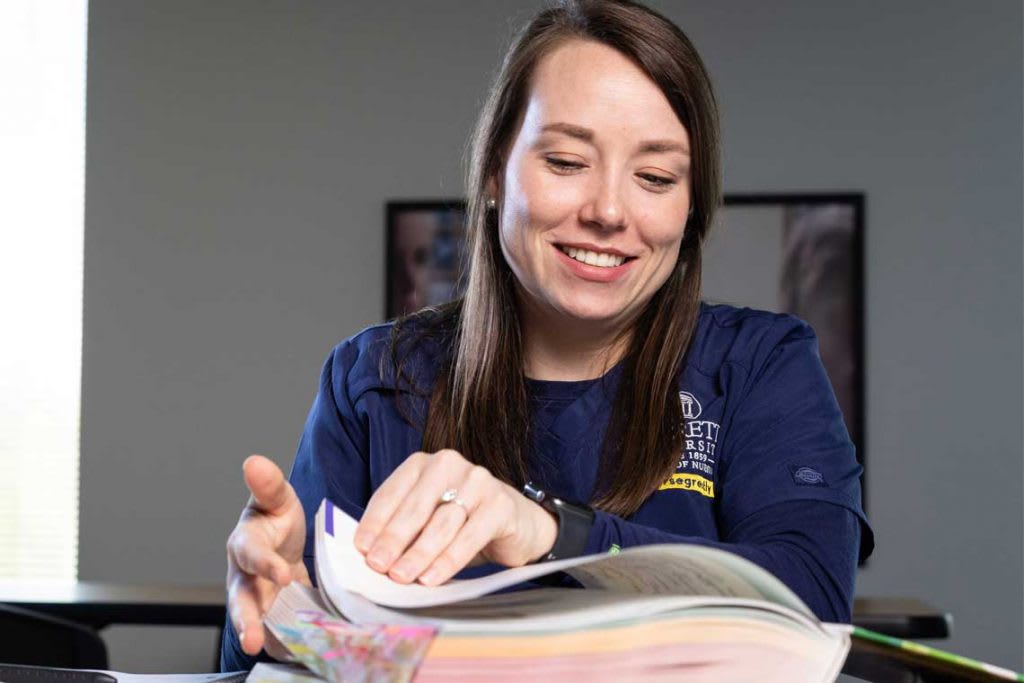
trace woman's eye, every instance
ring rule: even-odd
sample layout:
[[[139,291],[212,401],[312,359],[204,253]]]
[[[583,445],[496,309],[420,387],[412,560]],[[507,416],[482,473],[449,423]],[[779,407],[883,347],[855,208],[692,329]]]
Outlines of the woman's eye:
[[[569,172],[581,169],[585,167],[583,163],[568,160],[556,157],[545,157],[545,162],[557,172]]]
[[[647,184],[659,189],[664,188],[666,189],[676,184],[676,180],[672,178],[648,173],[640,173],[636,175]]]

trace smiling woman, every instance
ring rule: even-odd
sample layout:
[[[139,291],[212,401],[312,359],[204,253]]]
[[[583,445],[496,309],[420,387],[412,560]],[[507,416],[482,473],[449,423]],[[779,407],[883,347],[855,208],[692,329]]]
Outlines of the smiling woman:
[[[587,40],[570,40],[538,62],[523,121],[508,155],[502,179],[491,181],[492,192],[501,195],[500,238],[503,255],[515,277],[522,327],[526,334],[527,376],[537,379],[583,379],[599,376],[610,359],[604,352],[633,327],[644,308],[676,268],[690,208],[689,135],[664,94],[635,63],[613,47]],[[540,335],[553,332],[564,338],[566,331],[598,349],[598,354],[550,358],[530,353],[552,348]],[[565,331],[567,318],[575,323]]]
[[[808,326],[792,317],[700,303],[701,252],[720,194],[717,110],[707,73],[687,36],[662,16],[630,1],[568,0],[538,14],[516,39],[505,60],[476,129],[468,178],[469,277],[463,298],[360,333],[337,346],[327,360],[289,480],[267,459],[254,455],[243,468],[253,498],[228,541],[230,622],[226,628],[222,667],[240,669],[265,645],[260,619],[282,584],[312,577],[311,517],[324,497],[361,520],[355,540],[370,567],[399,581],[435,585],[478,563],[511,566],[650,543],[699,543],[739,554],[780,576],[823,620],[849,620],[857,561],[871,552],[872,540],[860,504],[859,466]]]

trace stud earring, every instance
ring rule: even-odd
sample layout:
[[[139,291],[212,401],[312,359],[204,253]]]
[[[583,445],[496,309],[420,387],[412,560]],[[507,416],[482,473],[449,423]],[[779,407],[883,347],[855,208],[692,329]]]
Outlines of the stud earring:
[[[492,197],[486,200],[486,208],[489,210],[493,210],[497,207],[496,199]]]

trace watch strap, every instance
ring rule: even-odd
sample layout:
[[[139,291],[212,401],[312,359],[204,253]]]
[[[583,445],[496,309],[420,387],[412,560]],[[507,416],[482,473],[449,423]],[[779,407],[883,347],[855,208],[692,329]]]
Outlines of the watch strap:
[[[590,507],[551,496],[529,482],[523,488],[524,495],[540,505],[557,519],[558,529],[555,541],[550,551],[535,562],[543,562],[580,556],[584,553],[595,516],[594,510]]]

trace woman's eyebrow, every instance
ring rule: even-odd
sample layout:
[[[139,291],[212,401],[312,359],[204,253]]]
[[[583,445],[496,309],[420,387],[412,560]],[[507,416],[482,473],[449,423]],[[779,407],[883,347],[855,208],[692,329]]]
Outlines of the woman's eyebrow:
[[[688,146],[678,141],[667,139],[656,139],[641,142],[638,148],[638,154],[653,153],[678,152],[686,156],[691,155]],[[561,122],[544,125],[540,132],[557,132],[590,144],[594,142],[595,135],[593,130],[578,125]]]
[[[558,122],[543,126],[540,132],[556,132],[561,133],[588,143],[593,143],[594,137],[594,132],[590,129],[576,125],[562,122]]]
[[[690,156],[690,151],[686,145],[676,141],[664,139],[665,140],[651,140],[642,142],[639,146],[638,153],[653,153],[678,152],[686,156]]]

